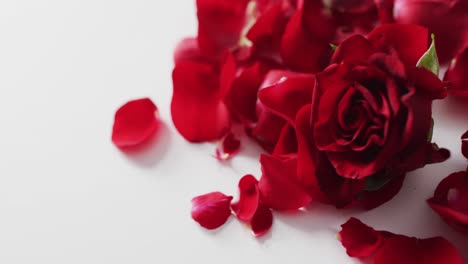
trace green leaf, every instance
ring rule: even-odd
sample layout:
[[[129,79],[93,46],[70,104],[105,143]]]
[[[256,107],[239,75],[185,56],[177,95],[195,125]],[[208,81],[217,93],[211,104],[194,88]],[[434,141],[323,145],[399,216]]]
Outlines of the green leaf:
[[[439,68],[440,68],[436,50],[435,43],[435,38],[434,34],[431,35],[432,41],[432,42],[429,48],[418,61],[416,66],[419,67],[425,68],[433,73],[438,76],[439,74]]]
[[[329,43],[330,46],[333,50],[334,52],[338,47],[338,46],[332,43]]]

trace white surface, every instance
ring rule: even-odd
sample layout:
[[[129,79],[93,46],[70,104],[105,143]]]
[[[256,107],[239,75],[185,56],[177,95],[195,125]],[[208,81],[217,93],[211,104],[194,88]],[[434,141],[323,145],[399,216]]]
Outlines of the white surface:
[[[307,212],[290,215],[275,213],[274,226],[270,234],[261,239],[254,239],[246,227],[232,218],[220,231],[206,232],[190,219],[190,199],[196,195],[217,190],[236,195],[238,179],[247,172],[259,176],[258,147],[244,143],[246,149],[228,165],[219,164],[212,156],[215,147],[210,144],[196,145],[185,142],[175,131],[170,119],[169,105],[171,94],[172,51],[178,40],[196,33],[194,0],[151,1],[147,0],[41,0],[2,0],[0,7],[0,263],[94,264],[113,263],[334,263],[358,263],[347,256],[335,236],[340,226],[349,216],[356,216],[374,227],[421,237],[443,235],[455,243],[468,260],[468,239],[450,229],[430,209],[425,202],[441,179],[451,172],[464,169],[467,164],[459,152],[461,133],[468,128],[468,121],[461,111],[447,110],[453,100],[436,103],[435,142],[452,150],[452,158],[444,164],[433,165],[410,174],[400,194],[387,204],[370,212],[338,211],[333,208],[315,205]],[[117,150],[109,141],[114,111],[127,100],[149,95],[158,106],[166,126],[158,142],[143,154],[128,156]]]

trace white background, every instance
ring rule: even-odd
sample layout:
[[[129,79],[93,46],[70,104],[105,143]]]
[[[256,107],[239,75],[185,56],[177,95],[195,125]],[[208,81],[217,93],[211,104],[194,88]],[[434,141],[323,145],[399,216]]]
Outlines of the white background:
[[[229,164],[221,164],[213,158],[214,148],[212,144],[188,144],[177,134],[171,122],[169,108],[172,91],[171,75],[173,49],[179,39],[196,33],[195,0],[158,1],[154,0],[1,0],[0,5],[0,263],[45,263],[49,264],[78,263],[142,263],[359,263],[347,256],[335,236],[340,226],[349,216],[356,216],[373,227],[420,237],[443,235],[456,244],[468,261],[468,238],[453,231],[440,220],[425,203],[441,179],[450,173],[464,169],[467,163],[460,153],[460,136],[468,127],[467,110],[463,103],[450,99],[435,104],[436,126],[434,140],[452,151],[452,158],[445,163],[433,165],[409,174],[402,191],[390,202],[371,212],[339,211],[327,206],[312,205],[308,211],[295,214],[275,213],[274,225],[270,233],[261,239],[254,238],[247,227],[232,218],[223,228],[213,232],[203,230],[190,217],[190,199],[196,195],[217,190],[236,196],[238,178],[249,172],[259,177],[258,148],[250,142],[245,142],[243,151]],[[116,109],[128,100],[148,96],[158,105],[165,127],[150,149],[135,155],[126,155],[112,145],[110,139],[113,116]]]

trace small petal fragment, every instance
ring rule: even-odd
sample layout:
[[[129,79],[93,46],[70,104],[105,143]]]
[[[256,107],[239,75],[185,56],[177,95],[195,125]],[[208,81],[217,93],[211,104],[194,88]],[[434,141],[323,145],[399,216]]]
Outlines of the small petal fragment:
[[[239,151],[241,144],[240,140],[237,139],[232,132],[230,132],[220,141],[216,150],[216,158],[221,161],[228,160],[234,156]]]
[[[221,226],[226,222],[229,217],[231,213],[230,206],[231,201],[233,197],[231,196],[227,196],[220,192],[214,192],[195,197],[192,200],[192,209],[191,214],[193,219],[197,222],[203,227],[207,229],[215,229]]]
[[[130,101],[125,104],[116,111],[112,134],[112,142],[118,147],[129,147],[136,146],[142,143],[153,135],[159,127],[158,110],[155,104],[148,98],[141,99]]]
[[[239,201],[234,208],[234,212],[239,219],[243,221],[250,221],[254,216],[259,206],[259,202],[260,196],[258,188],[258,181],[254,176],[250,175],[246,175],[240,179],[238,186],[239,188]]]

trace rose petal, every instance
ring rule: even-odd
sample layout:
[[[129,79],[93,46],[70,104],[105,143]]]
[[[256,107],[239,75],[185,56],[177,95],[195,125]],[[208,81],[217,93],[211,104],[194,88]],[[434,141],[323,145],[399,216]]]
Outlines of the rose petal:
[[[414,82],[417,89],[417,92],[421,94],[430,100],[441,99],[445,98],[447,95],[447,91],[443,82],[436,75],[424,68],[418,67],[414,67],[410,72],[410,77]]]
[[[343,62],[351,63],[367,61],[371,55],[375,52],[375,48],[367,39],[360,35],[355,35],[347,39],[342,42],[335,51],[331,59],[331,63],[339,63]]]
[[[263,155],[260,158],[260,162],[262,166],[262,176],[259,182],[259,187],[261,195],[261,200],[269,207],[275,210],[293,210],[298,209],[310,203],[311,198],[303,188],[297,181],[296,176],[297,162],[297,158],[293,156],[284,156],[280,157]]]
[[[375,253],[375,252],[381,244],[383,240],[382,235],[376,231],[372,228],[366,225],[359,220],[355,218],[350,218],[345,224],[341,225],[342,229],[339,233],[340,240],[348,255],[352,257],[366,257],[370,256]]]
[[[174,52],[174,63],[176,64],[181,61],[187,60],[192,61],[197,61],[202,62],[208,60],[201,53],[198,46],[198,42],[196,38],[185,38],[178,43]]]
[[[268,232],[270,229],[272,225],[273,221],[273,216],[271,210],[267,207],[261,204],[260,204],[257,209],[250,223],[251,228],[255,236],[261,236]]]
[[[185,139],[192,142],[198,142],[215,140],[221,138],[228,130],[230,126],[230,117],[226,105],[222,102],[219,75],[211,64],[187,61],[183,61],[176,64],[173,73],[173,88],[174,90],[171,105],[171,109],[172,119],[176,128]]]
[[[385,203],[393,198],[400,190],[403,184],[405,177],[405,173],[400,173],[400,175],[392,175],[390,181],[381,188],[377,190],[373,191],[364,191],[361,198],[360,202],[365,210],[369,210],[373,209]]]
[[[227,160],[231,158],[239,151],[241,144],[240,140],[237,139],[232,132],[229,132],[226,136],[225,135],[221,141],[220,141],[216,150],[216,158],[221,161]]]
[[[233,197],[231,196],[227,196],[222,193],[218,192],[213,192],[207,194],[195,197],[192,200],[192,206],[191,215],[193,219],[197,222],[203,227],[207,229],[215,229],[221,226],[226,222],[229,217],[231,213],[230,208],[230,204]]]
[[[389,48],[395,49],[403,63],[408,67],[414,67],[423,54],[425,53],[429,46],[429,37],[428,30],[425,28],[417,25],[407,24],[385,24],[376,28],[371,32],[369,33],[368,38],[379,50],[386,50]]]
[[[443,220],[453,227],[461,231],[468,233],[468,171],[462,171],[451,174],[440,182],[434,193],[434,196],[427,201],[431,208],[441,216]]]
[[[466,69],[468,68],[468,47],[463,50],[452,62],[444,77],[444,81],[449,82],[449,91],[453,94],[459,96],[468,96],[468,77],[466,73]]]
[[[198,41],[200,49],[207,56],[220,56],[224,51],[237,45],[239,41],[240,35],[245,23],[246,8],[249,1],[247,0],[232,1],[228,0],[197,0],[196,3],[197,7],[198,27]]]
[[[125,104],[118,109],[115,114],[114,125],[113,123],[112,140],[117,147],[129,147],[138,145],[150,138],[155,133],[159,126],[157,107],[148,97],[141,99],[130,101]]]
[[[251,175],[244,175],[240,180],[238,185],[239,189],[239,200],[233,208],[236,215],[240,220],[245,221],[250,221],[254,216],[259,206],[260,196],[257,179]]]
[[[281,56],[286,65],[296,71],[313,73],[321,70],[328,59],[327,57],[331,54],[331,47],[329,46],[329,42],[316,39],[308,32],[307,32],[302,23],[302,11],[300,8],[291,18],[287,26],[281,42]]]
[[[274,114],[263,106],[262,104],[258,104],[257,107],[258,117],[258,121],[254,128],[249,132],[249,136],[253,138],[259,143],[261,147],[265,149],[267,152],[272,153],[280,137],[282,129],[286,123],[286,121]]]
[[[303,106],[311,102],[312,90],[315,80],[313,75],[299,74],[298,75],[285,78],[274,85],[270,87],[260,90],[259,95],[259,100],[274,113],[288,121],[290,124],[294,124],[294,120],[297,112]]]
[[[385,240],[382,247],[377,252],[374,258],[374,264],[392,264],[396,263],[403,264],[412,264],[416,263],[433,264],[447,263],[448,264],[462,264],[463,261],[460,255],[454,246],[447,240],[441,237],[437,237],[425,239],[417,239],[399,235],[395,235]]]

